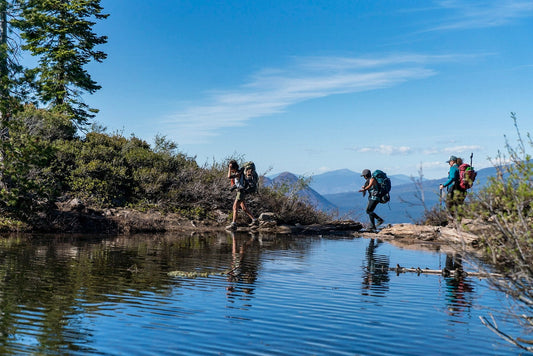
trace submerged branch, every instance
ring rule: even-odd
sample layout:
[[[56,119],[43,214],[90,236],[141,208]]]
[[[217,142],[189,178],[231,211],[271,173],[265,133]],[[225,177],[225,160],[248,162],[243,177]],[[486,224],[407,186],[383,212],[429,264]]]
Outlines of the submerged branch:
[[[525,345],[520,344],[519,340],[523,342],[531,343],[532,342],[528,340],[516,339],[516,340],[511,337],[500,330],[499,329],[495,323],[493,324],[487,320],[484,316],[479,316],[480,319],[483,324],[503,339],[516,346],[524,350],[531,352],[533,352],[533,347],[523,346]]]
[[[418,275],[423,274],[429,274],[442,275],[446,277],[451,276],[459,276],[466,277],[466,276],[482,278],[503,278],[502,274],[483,272],[468,272],[461,269],[452,269],[454,270],[444,268],[444,269],[433,270],[428,268],[422,269],[420,267],[414,268],[408,268],[398,265],[395,267],[389,268],[390,271],[394,271],[398,274],[403,273],[417,273]]]

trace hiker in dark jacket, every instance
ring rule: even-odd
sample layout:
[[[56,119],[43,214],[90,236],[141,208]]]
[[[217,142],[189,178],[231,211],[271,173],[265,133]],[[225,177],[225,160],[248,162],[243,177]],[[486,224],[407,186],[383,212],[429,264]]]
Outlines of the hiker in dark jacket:
[[[379,190],[378,182],[372,175],[370,169],[364,169],[361,175],[363,177],[366,179],[365,183],[359,191],[359,192],[363,192],[363,196],[365,195],[367,190],[369,192],[368,201],[366,212],[369,216],[370,222],[371,223],[370,230],[374,231],[382,224],[384,220],[375,213],[374,211],[380,200],[380,197],[378,196]],[[377,226],[376,223],[376,219],[377,221]]]
[[[239,207],[253,220],[249,226],[254,226],[258,225],[258,221],[247,207],[244,199],[246,194],[246,190],[247,180],[250,178],[246,176],[253,173],[250,171],[244,171],[244,169],[239,169],[239,164],[234,160],[230,160],[228,170],[228,175],[227,175],[230,180],[232,185],[231,190],[237,190],[237,194],[233,206],[233,212],[232,223],[226,227],[229,230],[235,230],[237,227],[236,221]]]
[[[441,192],[445,188],[447,188],[446,206],[450,212],[455,212],[455,208],[459,205],[463,203],[466,195],[464,190],[460,188],[459,184],[460,182],[460,175],[458,163],[459,158],[452,155],[447,162],[450,166],[448,177],[448,179],[445,183],[440,185]]]

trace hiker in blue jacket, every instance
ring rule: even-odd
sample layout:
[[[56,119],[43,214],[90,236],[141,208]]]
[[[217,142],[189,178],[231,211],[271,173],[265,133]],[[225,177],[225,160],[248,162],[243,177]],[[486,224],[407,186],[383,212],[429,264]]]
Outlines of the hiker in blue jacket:
[[[367,191],[369,191],[368,202],[366,212],[369,216],[370,222],[371,223],[370,230],[374,231],[385,221],[374,212],[376,207],[380,201],[379,192],[379,188],[377,180],[373,177],[369,169],[364,169],[361,176],[366,179],[365,183],[359,191],[363,193],[363,197]],[[377,226],[375,221],[377,220]]]
[[[453,212],[458,205],[462,204],[465,198],[465,192],[461,189],[459,185],[460,181],[460,175],[458,163],[458,158],[452,155],[447,162],[450,166],[448,177],[448,180],[444,184],[440,184],[440,190],[447,188],[447,192],[446,205],[449,211]]]

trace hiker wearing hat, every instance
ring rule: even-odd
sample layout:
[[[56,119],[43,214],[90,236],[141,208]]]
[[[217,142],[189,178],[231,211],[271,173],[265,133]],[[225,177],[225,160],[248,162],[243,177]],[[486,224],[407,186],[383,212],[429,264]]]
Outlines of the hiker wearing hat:
[[[448,177],[448,180],[444,184],[440,184],[440,190],[447,188],[447,192],[446,205],[449,211],[451,211],[457,206],[463,203],[465,198],[465,194],[463,190],[459,186],[460,179],[460,175],[458,163],[458,158],[452,155],[447,162],[450,166]]]
[[[366,179],[365,183],[359,191],[363,193],[363,197],[365,195],[367,190],[369,192],[368,201],[366,212],[369,216],[370,222],[371,223],[370,230],[376,230],[376,228],[382,224],[384,220],[375,213],[374,211],[380,200],[379,194],[379,188],[377,180],[373,177],[369,169],[363,169],[361,176]],[[376,223],[376,219],[377,221],[377,226]]]

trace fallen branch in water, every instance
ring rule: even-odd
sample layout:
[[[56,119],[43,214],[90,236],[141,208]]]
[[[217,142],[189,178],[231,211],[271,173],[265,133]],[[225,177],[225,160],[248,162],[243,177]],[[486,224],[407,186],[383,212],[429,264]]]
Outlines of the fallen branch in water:
[[[514,339],[500,330],[499,329],[496,322],[494,318],[491,313],[491,316],[493,323],[489,321],[483,316],[479,316],[480,319],[483,324],[503,339],[516,346],[524,350],[531,352],[533,352],[533,347],[530,347],[522,345],[519,341],[526,343],[532,343],[532,341],[530,340],[518,339]]]
[[[472,272],[468,272],[461,269],[455,269],[451,270],[446,268],[439,270],[434,270],[426,268],[422,269],[419,267],[415,268],[411,268],[401,267],[398,263],[397,266],[389,269],[389,271],[393,271],[398,274],[403,273],[417,273],[418,275],[423,274],[429,274],[442,275],[446,277],[453,276],[465,276],[483,278],[502,278],[503,276],[499,274],[494,273]]]
[[[221,272],[204,272],[176,271],[172,271],[167,273],[169,277],[174,277],[195,278],[200,277],[219,276],[226,275],[230,273],[231,273],[231,271]]]

